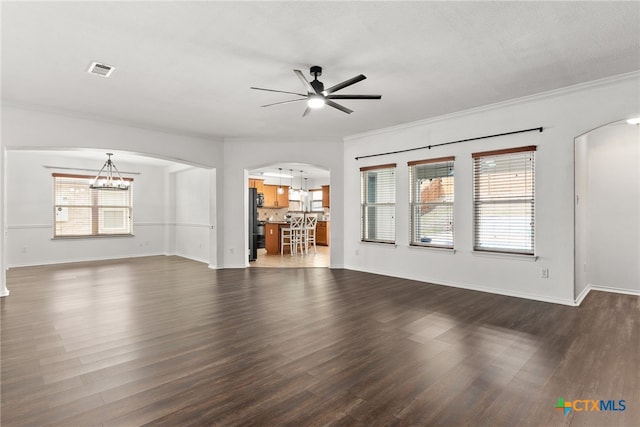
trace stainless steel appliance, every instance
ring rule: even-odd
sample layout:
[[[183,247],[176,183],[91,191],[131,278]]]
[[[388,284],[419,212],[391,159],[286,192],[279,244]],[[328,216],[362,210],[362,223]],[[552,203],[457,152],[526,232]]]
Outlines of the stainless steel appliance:
[[[258,214],[257,210],[258,204],[258,194],[256,188],[249,188],[248,207],[248,241],[249,252],[248,256],[250,262],[257,260],[258,238]]]
[[[256,229],[257,241],[257,247],[258,249],[263,248],[265,248],[265,221],[258,221],[258,224]]]

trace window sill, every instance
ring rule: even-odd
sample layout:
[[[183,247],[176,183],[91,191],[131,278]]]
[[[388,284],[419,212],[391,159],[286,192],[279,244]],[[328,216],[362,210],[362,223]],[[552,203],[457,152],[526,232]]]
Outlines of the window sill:
[[[538,257],[537,255],[532,255],[512,253],[499,252],[483,251],[471,251],[474,256],[486,257],[490,258],[511,259],[524,261],[535,262],[537,261]]]
[[[456,253],[456,250],[453,248],[442,247],[425,245],[411,244],[410,243],[409,247],[421,250],[422,249],[430,250],[432,251],[444,253],[448,253],[452,255]]]
[[[391,247],[392,245],[395,249],[397,247],[397,243],[393,242],[374,241],[372,240],[361,240],[360,243],[363,244],[380,245],[387,246]]]
[[[73,240],[92,239],[115,238],[126,238],[135,237],[135,234],[113,234],[109,235],[102,235],[80,236],[59,236],[53,237],[49,240],[57,241],[58,240]]]

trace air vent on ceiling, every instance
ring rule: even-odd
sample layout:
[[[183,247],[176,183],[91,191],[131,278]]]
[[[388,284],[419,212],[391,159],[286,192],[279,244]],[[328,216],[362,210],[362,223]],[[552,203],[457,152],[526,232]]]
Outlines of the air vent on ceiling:
[[[88,73],[96,75],[103,77],[109,77],[115,69],[115,67],[101,63],[96,62],[92,62],[88,70]]]

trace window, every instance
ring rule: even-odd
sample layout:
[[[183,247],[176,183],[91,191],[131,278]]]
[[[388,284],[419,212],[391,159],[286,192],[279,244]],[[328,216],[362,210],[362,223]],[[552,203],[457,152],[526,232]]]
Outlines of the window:
[[[319,190],[310,190],[311,198],[311,204],[312,202],[311,209],[313,211],[323,211],[322,201],[322,191],[321,189]]]
[[[535,145],[511,149],[477,153],[472,154],[474,162],[474,222],[475,227],[474,250],[514,253],[534,255],[534,191],[535,187],[534,170]]]
[[[453,248],[454,176],[454,157],[446,157],[433,159],[409,162],[410,192],[410,245],[448,248]]]
[[[96,190],[89,187],[94,177],[75,175],[53,174],[54,188],[54,237],[70,237],[115,235],[132,234],[132,184],[128,190]],[[131,183],[130,178],[123,178]]]
[[[363,241],[386,243],[395,243],[395,164],[384,165],[361,168],[361,239]]]

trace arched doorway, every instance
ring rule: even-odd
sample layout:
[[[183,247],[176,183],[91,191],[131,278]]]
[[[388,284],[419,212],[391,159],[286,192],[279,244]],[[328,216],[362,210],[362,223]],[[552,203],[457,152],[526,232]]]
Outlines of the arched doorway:
[[[279,162],[247,170],[249,191],[248,206],[248,250],[250,267],[285,268],[316,267],[330,267],[330,171],[325,168],[305,163]],[[305,246],[305,250],[298,250],[292,253],[290,245],[282,245],[281,235],[289,226],[291,218],[296,215],[302,215],[307,221],[313,219],[317,221],[312,230],[306,234],[311,237]],[[252,198],[259,198],[254,211]]]
[[[575,279],[574,290],[577,302],[581,301],[590,289],[636,294],[640,294],[640,212],[640,125],[621,120],[599,127],[575,138]]]

